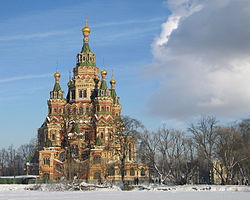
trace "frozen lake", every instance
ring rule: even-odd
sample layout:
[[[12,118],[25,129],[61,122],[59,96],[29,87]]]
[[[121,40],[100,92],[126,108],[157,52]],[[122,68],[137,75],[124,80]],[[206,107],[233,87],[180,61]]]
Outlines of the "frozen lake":
[[[210,191],[196,192],[195,191],[191,192],[179,192],[148,191],[133,191],[129,192],[117,191],[98,191],[82,192],[84,191],[78,192],[58,192],[36,191],[0,191],[0,200],[26,200],[30,199],[35,200],[80,200],[87,199],[92,200],[90,199],[97,200],[160,200],[164,199],[169,200],[222,200],[245,200],[250,199],[250,192],[214,192]]]

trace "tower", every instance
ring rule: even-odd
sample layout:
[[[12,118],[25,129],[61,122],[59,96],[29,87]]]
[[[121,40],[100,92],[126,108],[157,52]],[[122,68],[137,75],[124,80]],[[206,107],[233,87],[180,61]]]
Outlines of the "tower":
[[[66,98],[64,98],[64,92],[62,91],[59,83],[60,75],[58,71],[54,74],[55,80],[55,84],[53,89],[50,93],[50,97],[48,101],[48,115],[42,125],[38,130],[38,137],[40,150],[39,155],[39,173],[41,179],[56,179],[64,176],[69,179],[67,169],[72,168],[71,172],[72,176],[76,176],[80,179],[87,179],[93,182],[106,179],[108,181],[114,180],[119,181],[122,179],[119,177],[120,169],[120,161],[116,154],[117,149],[121,148],[117,144],[117,134],[121,129],[121,106],[119,102],[119,98],[116,93],[115,86],[116,82],[112,72],[112,80],[110,80],[110,89],[106,81],[107,72],[103,64],[100,80],[99,73],[99,69],[96,65],[96,55],[90,50],[89,41],[90,29],[85,21],[85,26],[82,30],[83,36],[83,46],[80,53],[76,55],[76,65],[73,69],[73,75],[67,84],[68,88],[68,92]],[[131,181],[143,171],[143,176],[139,176],[141,180],[146,180],[148,171],[146,166],[136,162],[135,142],[135,138],[128,138],[129,146],[128,153],[125,159],[126,180]]]

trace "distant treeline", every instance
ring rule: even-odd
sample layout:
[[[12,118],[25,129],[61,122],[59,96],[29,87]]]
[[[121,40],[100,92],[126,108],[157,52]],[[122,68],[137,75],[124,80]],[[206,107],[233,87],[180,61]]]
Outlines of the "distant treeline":
[[[182,131],[175,129],[169,129],[164,125],[156,131],[149,131],[141,124],[136,127],[136,131],[129,130],[137,141],[137,159],[149,167],[151,181],[163,184],[247,184],[250,177],[250,119],[243,120],[239,123],[235,123],[229,126],[220,126],[216,118],[211,116],[207,116],[201,118],[194,123],[190,124],[186,131]],[[12,144],[7,148],[0,149],[0,176],[13,176],[26,174],[26,162],[38,163],[38,147],[36,139],[32,139],[29,143],[16,148]]]

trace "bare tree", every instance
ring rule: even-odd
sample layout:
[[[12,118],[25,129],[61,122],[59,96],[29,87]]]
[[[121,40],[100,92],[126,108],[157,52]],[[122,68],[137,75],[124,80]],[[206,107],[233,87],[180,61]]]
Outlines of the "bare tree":
[[[128,156],[129,152],[129,144],[132,142],[136,142],[136,138],[138,138],[140,134],[139,130],[143,128],[143,125],[138,120],[131,118],[127,116],[123,116],[122,119],[117,121],[117,129],[115,135],[115,143],[118,148],[114,148],[115,152],[115,153],[118,157],[120,162],[120,169],[122,181],[123,185],[125,183],[124,179],[125,175],[125,169],[126,157]]]
[[[213,185],[213,170],[214,168],[213,163],[213,159],[215,151],[215,147],[216,141],[218,137],[217,130],[217,122],[216,118],[211,116],[206,116],[208,117],[203,117],[199,120],[197,124],[191,124],[191,125],[188,129],[188,131],[192,133],[193,137],[197,150],[202,157],[208,162],[209,178],[209,183]]]

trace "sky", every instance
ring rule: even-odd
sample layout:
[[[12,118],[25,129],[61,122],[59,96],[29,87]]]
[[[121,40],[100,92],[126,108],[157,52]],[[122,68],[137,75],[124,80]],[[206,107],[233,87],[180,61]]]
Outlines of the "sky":
[[[6,147],[12,143],[16,146],[28,142],[37,135],[37,130],[42,124],[47,115],[47,100],[54,84],[53,74],[56,70],[57,62],[61,73],[60,84],[63,90],[67,93],[67,83],[69,79],[69,73],[76,64],[76,55],[81,51],[83,36],[81,30],[84,25],[84,20],[88,18],[88,25],[91,29],[89,45],[91,49],[96,55],[96,61],[97,67],[102,68],[103,60],[110,80],[112,68],[116,82],[116,90],[122,105],[122,113],[140,120],[149,130],[155,130],[163,124],[170,128],[177,128],[185,130],[190,123],[204,115],[215,115],[222,123],[228,123],[249,117],[250,107],[250,2],[246,0],[235,1],[231,0],[166,0],[94,0],[90,1],[74,0],[45,0],[41,1],[25,0],[10,0],[0,2],[0,127],[0,147]]]

